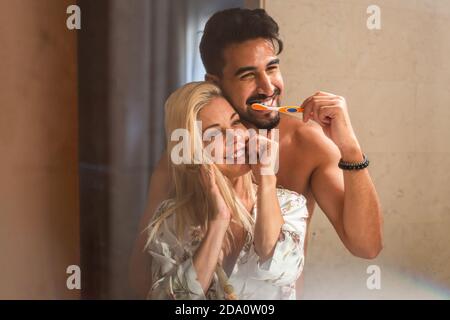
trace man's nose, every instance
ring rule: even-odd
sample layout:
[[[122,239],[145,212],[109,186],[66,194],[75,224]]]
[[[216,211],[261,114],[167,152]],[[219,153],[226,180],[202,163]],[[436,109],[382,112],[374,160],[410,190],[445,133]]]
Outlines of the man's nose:
[[[265,75],[261,75],[257,83],[257,90],[258,94],[262,94],[267,96],[271,96],[274,94],[274,90],[275,88],[272,84],[270,77],[268,75],[264,74]]]

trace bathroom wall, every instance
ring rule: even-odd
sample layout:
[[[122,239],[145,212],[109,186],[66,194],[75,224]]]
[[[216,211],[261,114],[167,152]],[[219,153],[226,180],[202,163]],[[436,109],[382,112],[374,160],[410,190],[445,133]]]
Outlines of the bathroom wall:
[[[365,260],[353,257],[343,246],[323,213],[317,208],[312,224],[305,275],[304,299],[319,298],[365,298],[369,299],[414,298],[450,298],[450,292],[450,152],[450,32],[450,1],[444,0],[265,0],[263,5],[279,24],[281,33],[286,45],[281,57],[286,89],[285,103],[299,103],[320,89],[344,96],[347,100],[353,125],[363,149],[371,159],[370,172],[379,193],[385,216],[385,248],[376,260]],[[378,5],[381,10],[381,30],[369,30],[366,23],[369,16],[366,9],[371,5]],[[369,275],[366,268],[371,265],[379,266],[381,273],[381,290],[369,290],[366,285]]]

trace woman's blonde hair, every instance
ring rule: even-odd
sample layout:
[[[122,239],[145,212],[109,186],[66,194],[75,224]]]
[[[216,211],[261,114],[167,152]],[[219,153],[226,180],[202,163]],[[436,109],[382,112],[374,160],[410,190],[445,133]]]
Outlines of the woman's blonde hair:
[[[175,214],[176,234],[181,241],[185,230],[191,226],[201,226],[205,232],[209,221],[213,218],[212,203],[208,193],[204,188],[201,182],[200,166],[205,166],[207,170],[213,170],[215,174],[216,184],[232,214],[232,220],[242,226],[252,238],[254,222],[252,217],[237,196],[228,178],[223,175],[214,163],[210,164],[192,164],[198,156],[198,150],[203,150],[202,133],[196,123],[199,111],[216,98],[223,98],[221,91],[216,85],[208,82],[192,82],[183,86],[170,95],[165,105],[165,122],[167,142],[167,151],[169,155],[178,141],[171,141],[171,133],[177,129],[185,129],[189,132],[190,142],[190,164],[175,164],[169,159],[169,165],[172,181],[175,187],[173,198],[173,205],[165,207],[152,221],[148,227],[149,233],[146,247],[151,243],[161,225],[170,215]],[[245,196],[254,201],[255,197],[251,173],[244,174],[244,188],[248,194]],[[230,241],[233,241],[233,235],[228,227],[226,242],[226,249],[230,249]]]

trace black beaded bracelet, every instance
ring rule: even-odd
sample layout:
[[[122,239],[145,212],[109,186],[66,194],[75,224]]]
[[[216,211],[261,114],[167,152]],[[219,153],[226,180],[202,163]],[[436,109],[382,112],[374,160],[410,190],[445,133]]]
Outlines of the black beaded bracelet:
[[[361,162],[352,163],[350,162],[344,162],[341,158],[338,164],[339,168],[343,170],[360,170],[368,167],[369,165],[369,160],[365,154],[363,154],[363,161]]]

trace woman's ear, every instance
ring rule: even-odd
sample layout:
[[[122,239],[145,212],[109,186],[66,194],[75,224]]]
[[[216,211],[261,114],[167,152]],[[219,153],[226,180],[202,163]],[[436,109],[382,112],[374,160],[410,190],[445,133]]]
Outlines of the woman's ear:
[[[220,85],[220,80],[218,76],[207,73],[206,75],[205,73],[205,81],[215,83],[213,84]]]

